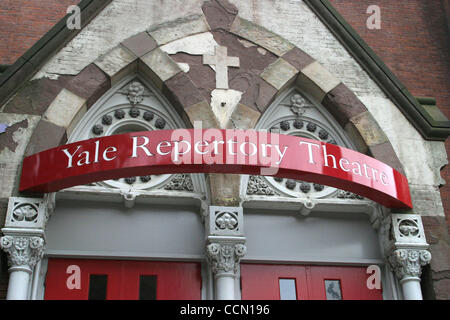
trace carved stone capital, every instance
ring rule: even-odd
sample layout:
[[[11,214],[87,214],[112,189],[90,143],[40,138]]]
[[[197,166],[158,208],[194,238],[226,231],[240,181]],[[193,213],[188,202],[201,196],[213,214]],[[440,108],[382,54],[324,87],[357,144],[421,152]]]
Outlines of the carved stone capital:
[[[213,273],[217,276],[223,274],[237,274],[239,266],[240,259],[245,255],[246,251],[246,246],[241,243],[234,244],[226,243],[210,243],[206,249],[206,253],[212,269]]]
[[[414,249],[398,249],[393,251],[389,257],[389,261],[395,272],[399,280],[412,277],[416,278],[420,278],[421,272],[421,268],[431,262],[431,255],[428,250]]]
[[[8,255],[8,262],[10,269],[16,269],[20,268],[24,271],[30,272],[38,261],[42,258],[45,248],[45,242],[44,237],[19,235],[15,236],[9,235],[4,235],[0,240],[0,248],[4,250]]]

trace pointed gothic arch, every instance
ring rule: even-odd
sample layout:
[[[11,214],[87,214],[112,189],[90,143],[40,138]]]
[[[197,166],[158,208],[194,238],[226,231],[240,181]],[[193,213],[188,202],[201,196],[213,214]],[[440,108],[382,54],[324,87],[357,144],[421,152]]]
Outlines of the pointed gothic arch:
[[[390,142],[369,111],[349,88],[310,56],[284,39],[259,26],[237,16],[228,30],[221,28],[211,29],[203,16],[193,16],[187,18],[184,23],[203,25],[198,29],[179,37],[162,37],[168,25],[161,25],[151,31],[134,35],[103,55],[72,79],[60,79],[59,83],[63,88],[51,103],[32,136],[25,156],[66,143],[76,123],[105,92],[128,76],[137,74],[149,80],[164,96],[188,127],[195,121],[202,121],[203,128],[219,128],[220,124],[211,107],[211,92],[210,83],[214,83],[214,72],[202,64],[201,59],[190,59],[190,70],[186,72],[181,69],[187,55],[173,48],[182,45],[189,46],[199,38],[211,33],[220,45],[228,45],[230,54],[241,56],[242,61],[240,70],[236,72],[230,71],[230,88],[243,90],[241,102],[231,111],[230,121],[226,124],[226,128],[255,129],[260,118],[264,116],[271,104],[289,88],[293,86],[304,92],[313,100],[324,107],[334,118],[354,143],[357,150],[384,162],[400,172],[404,172],[402,166]],[[239,203],[240,180],[238,176],[229,176],[213,174],[210,178],[212,201],[220,205],[233,205]],[[59,107],[67,110],[66,122],[62,124],[52,122],[51,112]],[[227,185],[228,189],[224,194],[216,185]],[[50,130],[52,138],[48,139]]]

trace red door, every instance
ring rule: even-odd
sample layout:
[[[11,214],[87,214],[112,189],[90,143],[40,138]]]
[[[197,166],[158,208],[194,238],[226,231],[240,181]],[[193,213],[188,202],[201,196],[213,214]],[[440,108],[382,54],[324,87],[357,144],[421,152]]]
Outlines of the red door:
[[[85,300],[89,299],[98,300],[147,300],[151,299],[166,300],[201,300],[201,268],[200,263],[186,262],[158,262],[136,261],[101,260],[59,259],[49,259],[45,287],[45,300]]]
[[[366,267],[310,266],[282,265],[241,264],[241,276],[242,300],[259,300],[263,299],[274,300],[282,299],[285,300],[382,300],[382,289],[368,289],[366,284],[369,276],[366,272]]]

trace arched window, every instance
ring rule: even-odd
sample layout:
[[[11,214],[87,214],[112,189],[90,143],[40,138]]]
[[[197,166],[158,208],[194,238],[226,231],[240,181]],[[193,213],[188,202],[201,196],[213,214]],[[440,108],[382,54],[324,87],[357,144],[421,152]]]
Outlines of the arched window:
[[[94,104],[79,122],[69,138],[69,143],[92,138],[142,131],[167,130],[187,127],[164,96],[149,82],[139,75],[134,75],[125,78],[114,86],[113,88]],[[135,177],[125,177],[118,179],[99,182],[90,185],[95,186],[100,186],[111,189],[119,189],[127,193],[139,193],[161,189],[167,191],[198,192],[205,192],[202,175],[180,174],[163,174],[161,175],[150,175]]]
[[[285,92],[276,99],[260,119],[256,127],[257,130],[268,130],[272,132],[312,139],[345,147],[351,149],[356,149],[354,145],[331,114],[321,105],[317,103],[306,94],[293,87]],[[305,200],[312,199],[330,198],[331,197],[361,199],[363,198],[355,194],[319,184],[303,181],[290,179],[255,176],[250,176],[247,184],[246,195],[276,196],[300,198]]]

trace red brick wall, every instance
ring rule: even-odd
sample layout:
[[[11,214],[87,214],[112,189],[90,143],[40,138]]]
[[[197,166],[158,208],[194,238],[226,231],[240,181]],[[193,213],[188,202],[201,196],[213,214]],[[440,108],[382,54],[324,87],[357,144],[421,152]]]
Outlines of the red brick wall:
[[[0,64],[12,64],[61,19],[66,15],[66,11],[69,5],[80,3],[79,0],[0,0]]]

